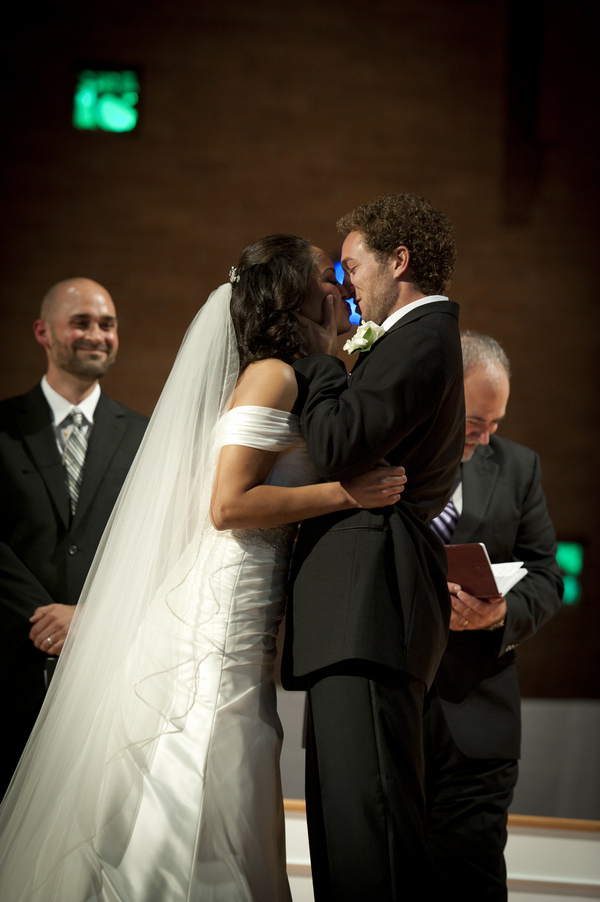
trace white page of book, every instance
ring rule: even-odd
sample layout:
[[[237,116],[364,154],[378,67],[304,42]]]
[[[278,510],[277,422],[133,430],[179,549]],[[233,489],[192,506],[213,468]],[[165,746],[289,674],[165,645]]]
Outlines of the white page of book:
[[[492,571],[500,594],[504,596],[528,573],[527,569],[523,567],[523,561],[519,562],[508,562],[491,564]]]

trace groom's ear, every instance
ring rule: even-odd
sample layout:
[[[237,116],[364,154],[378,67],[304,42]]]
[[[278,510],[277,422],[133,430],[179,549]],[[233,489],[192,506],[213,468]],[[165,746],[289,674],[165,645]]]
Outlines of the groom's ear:
[[[392,256],[392,271],[393,277],[398,279],[406,277],[410,269],[410,252],[406,246],[401,245],[395,249]]]

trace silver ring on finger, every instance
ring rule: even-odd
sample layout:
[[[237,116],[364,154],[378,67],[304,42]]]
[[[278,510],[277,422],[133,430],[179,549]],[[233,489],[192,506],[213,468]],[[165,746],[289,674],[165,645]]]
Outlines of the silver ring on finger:
[[[46,640],[51,646],[53,643],[53,641],[51,636],[48,636],[46,639]]]

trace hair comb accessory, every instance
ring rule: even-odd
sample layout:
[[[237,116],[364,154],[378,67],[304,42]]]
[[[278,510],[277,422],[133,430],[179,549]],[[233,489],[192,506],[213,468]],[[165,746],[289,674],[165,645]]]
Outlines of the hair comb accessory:
[[[229,280],[232,284],[240,281],[240,276],[238,272],[237,267],[232,266],[229,273]]]

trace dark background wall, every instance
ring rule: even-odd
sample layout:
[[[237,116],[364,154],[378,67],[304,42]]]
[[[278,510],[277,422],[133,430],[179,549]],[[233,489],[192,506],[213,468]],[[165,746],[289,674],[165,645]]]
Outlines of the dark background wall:
[[[2,60],[4,239],[0,283],[3,311],[0,363],[3,397],[27,390],[42,374],[45,360],[30,331],[41,298],[52,282],[81,274],[105,284],[117,303],[122,340],[119,362],[103,383],[106,392],[150,414],[187,325],[212,288],[224,281],[245,245],[276,230],[303,234],[336,255],[341,244],[333,224],[338,215],[384,192],[417,191],[445,211],[455,224],[460,257],[450,295],[462,305],[462,325],[492,334],[502,342],[514,366],[513,393],[501,433],[540,451],[549,505],[559,536],[585,541],[587,574],[582,603],[565,609],[519,655],[524,694],[547,696],[600,696],[598,565],[599,427],[598,376],[599,86],[593,1],[574,0],[565,9],[553,0],[306,0],[302,4],[272,0],[132,0],[128,2],[20,4],[5,32]],[[74,66],[78,61],[142,67],[142,116],[139,130],[130,135],[76,132],[70,125]]]

